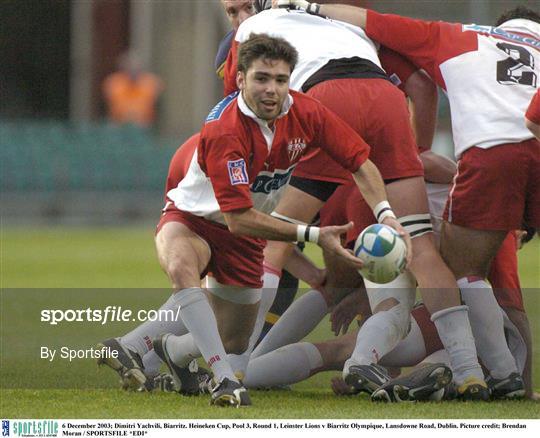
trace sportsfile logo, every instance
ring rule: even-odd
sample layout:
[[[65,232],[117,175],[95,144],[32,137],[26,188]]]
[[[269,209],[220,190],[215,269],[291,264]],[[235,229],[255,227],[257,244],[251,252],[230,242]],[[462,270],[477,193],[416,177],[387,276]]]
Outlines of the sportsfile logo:
[[[56,437],[58,434],[58,422],[51,420],[33,420],[31,421],[17,421],[13,422],[13,435],[20,437]],[[2,431],[3,436],[9,436],[9,420],[7,423],[7,427],[8,435],[4,435],[4,420],[2,423]]]
[[[9,420],[2,420],[2,437],[8,437],[10,434],[10,425]]]

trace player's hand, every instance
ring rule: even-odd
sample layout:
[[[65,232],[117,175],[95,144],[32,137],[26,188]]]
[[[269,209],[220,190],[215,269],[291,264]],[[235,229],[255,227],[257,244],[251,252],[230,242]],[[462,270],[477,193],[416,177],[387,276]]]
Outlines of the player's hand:
[[[338,396],[347,396],[354,395],[355,393],[350,386],[346,384],[344,380],[340,377],[335,377],[331,379],[331,386],[334,393]]]
[[[406,262],[406,268],[409,266],[413,257],[412,243],[411,238],[409,234],[403,227],[396,218],[388,216],[381,223],[389,226],[398,232],[398,234],[404,239],[407,249]]]
[[[365,316],[366,309],[365,304],[363,299],[365,294],[359,291],[355,291],[345,296],[333,309],[330,315],[331,329],[336,337],[340,334],[346,334],[351,323],[359,314]],[[368,305],[368,311],[369,309],[369,303]]]
[[[319,235],[318,244],[320,247],[329,252],[329,254],[339,257],[345,262],[356,269],[360,269],[364,266],[361,260],[353,255],[352,252],[344,248],[341,244],[340,236],[350,230],[353,226],[353,222],[349,222],[348,224],[341,226],[331,226],[321,227]]]
[[[309,7],[310,3],[308,1],[302,0],[272,0],[272,7],[275,8],[301,9],[305,10]]]

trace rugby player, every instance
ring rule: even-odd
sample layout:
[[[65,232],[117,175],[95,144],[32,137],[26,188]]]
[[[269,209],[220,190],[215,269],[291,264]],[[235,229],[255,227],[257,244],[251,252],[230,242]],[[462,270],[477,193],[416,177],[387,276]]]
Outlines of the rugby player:
[[[213,372],[216,383],[212,393],[212,403],[221,406],[251,404],[247,392],[235,375],[227,358],[226,352],[239,354],[246,350],[252,333],[261,293],[265,239],[316,242],[327,251],[340,255],[344,263],[359,267],[362,263],[340,245],[339,235],[347,231],[353,224],[336,227],[312,227],[287,223],[268,215],[274,208],[296,165],[304,154],[316,152],[320,146],[352,173],[364,197],[381,221],[395,228],[410,243],[408,236],[390,208],[379,172],[368,158],[369,147],[357,134],[335,115],[313,99],[289,90],[289,79],[297,60],[297,51],[284,40],[264,35],[253,35],[239,48],[237,81],[241,91],[221,101],[208,116],[187,173],[178,186],[166,195],[173,201],[165,208],[156,238],[159,259],[170,279],[175,291],[168,303],[179,309],[180,316],[198,349]],[[150,348],[145,339],[156,333],[148,333],[132,343],[117,343],[117,349],[123,351],[126,371],[144,381],[144,376],[134,355],[143,356]],[[153,342],[157,354],[170,365],[179,338],[166,334]],[[200,279],[209,272],[209,289],[200,289]]]

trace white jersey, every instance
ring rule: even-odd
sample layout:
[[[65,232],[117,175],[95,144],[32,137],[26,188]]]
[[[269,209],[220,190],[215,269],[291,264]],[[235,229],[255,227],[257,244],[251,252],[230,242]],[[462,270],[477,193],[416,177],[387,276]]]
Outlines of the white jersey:
[[[525,125],[524,114],[540,83],[540,24],[524,19],[509,20],[498,27],[431,22],[390,15],[383,15],[369,10],[367,20],[367,32],[369,36],[384,45],[404,55],[426,70],[439,85],[446,90],[450,103],[455,153],[458,158],[467,149],[474,146],[485,149],[501,144],[522,142],[533,137]]]
[[[335,59],[359,57],[368,60],[381,67],[377,54],[377,45],[367,37],[361,28],[338,21],[326,19],[308,14],[302,11],[291,11],[284,9],[270,9],[259,13],[243,22],[236,33],[236,40],[241,43],[248,39],[251,33],[265,33],[271,36],[283,38],[296,48],[299,54],[299,60],[291,76],[290,88],[294,90],[300,90],[305,81],[331,60]]]

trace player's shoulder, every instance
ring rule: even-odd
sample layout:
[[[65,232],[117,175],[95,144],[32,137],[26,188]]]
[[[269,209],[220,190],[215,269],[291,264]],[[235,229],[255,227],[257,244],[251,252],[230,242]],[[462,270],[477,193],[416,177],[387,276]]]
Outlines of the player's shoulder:
[[[293,100],[293,104],[292,108],[297,112],[308,112],[319,111],[325,108],[318,100],[314,98],[303,93],[291,90],[289,92]]]
[[[237,99],[240,91],[235,91],[224,98],[214,106],[207,116],[205,120],[205,127],[208,127],[216,125],[228,125],[235,116],[237,108]]]

